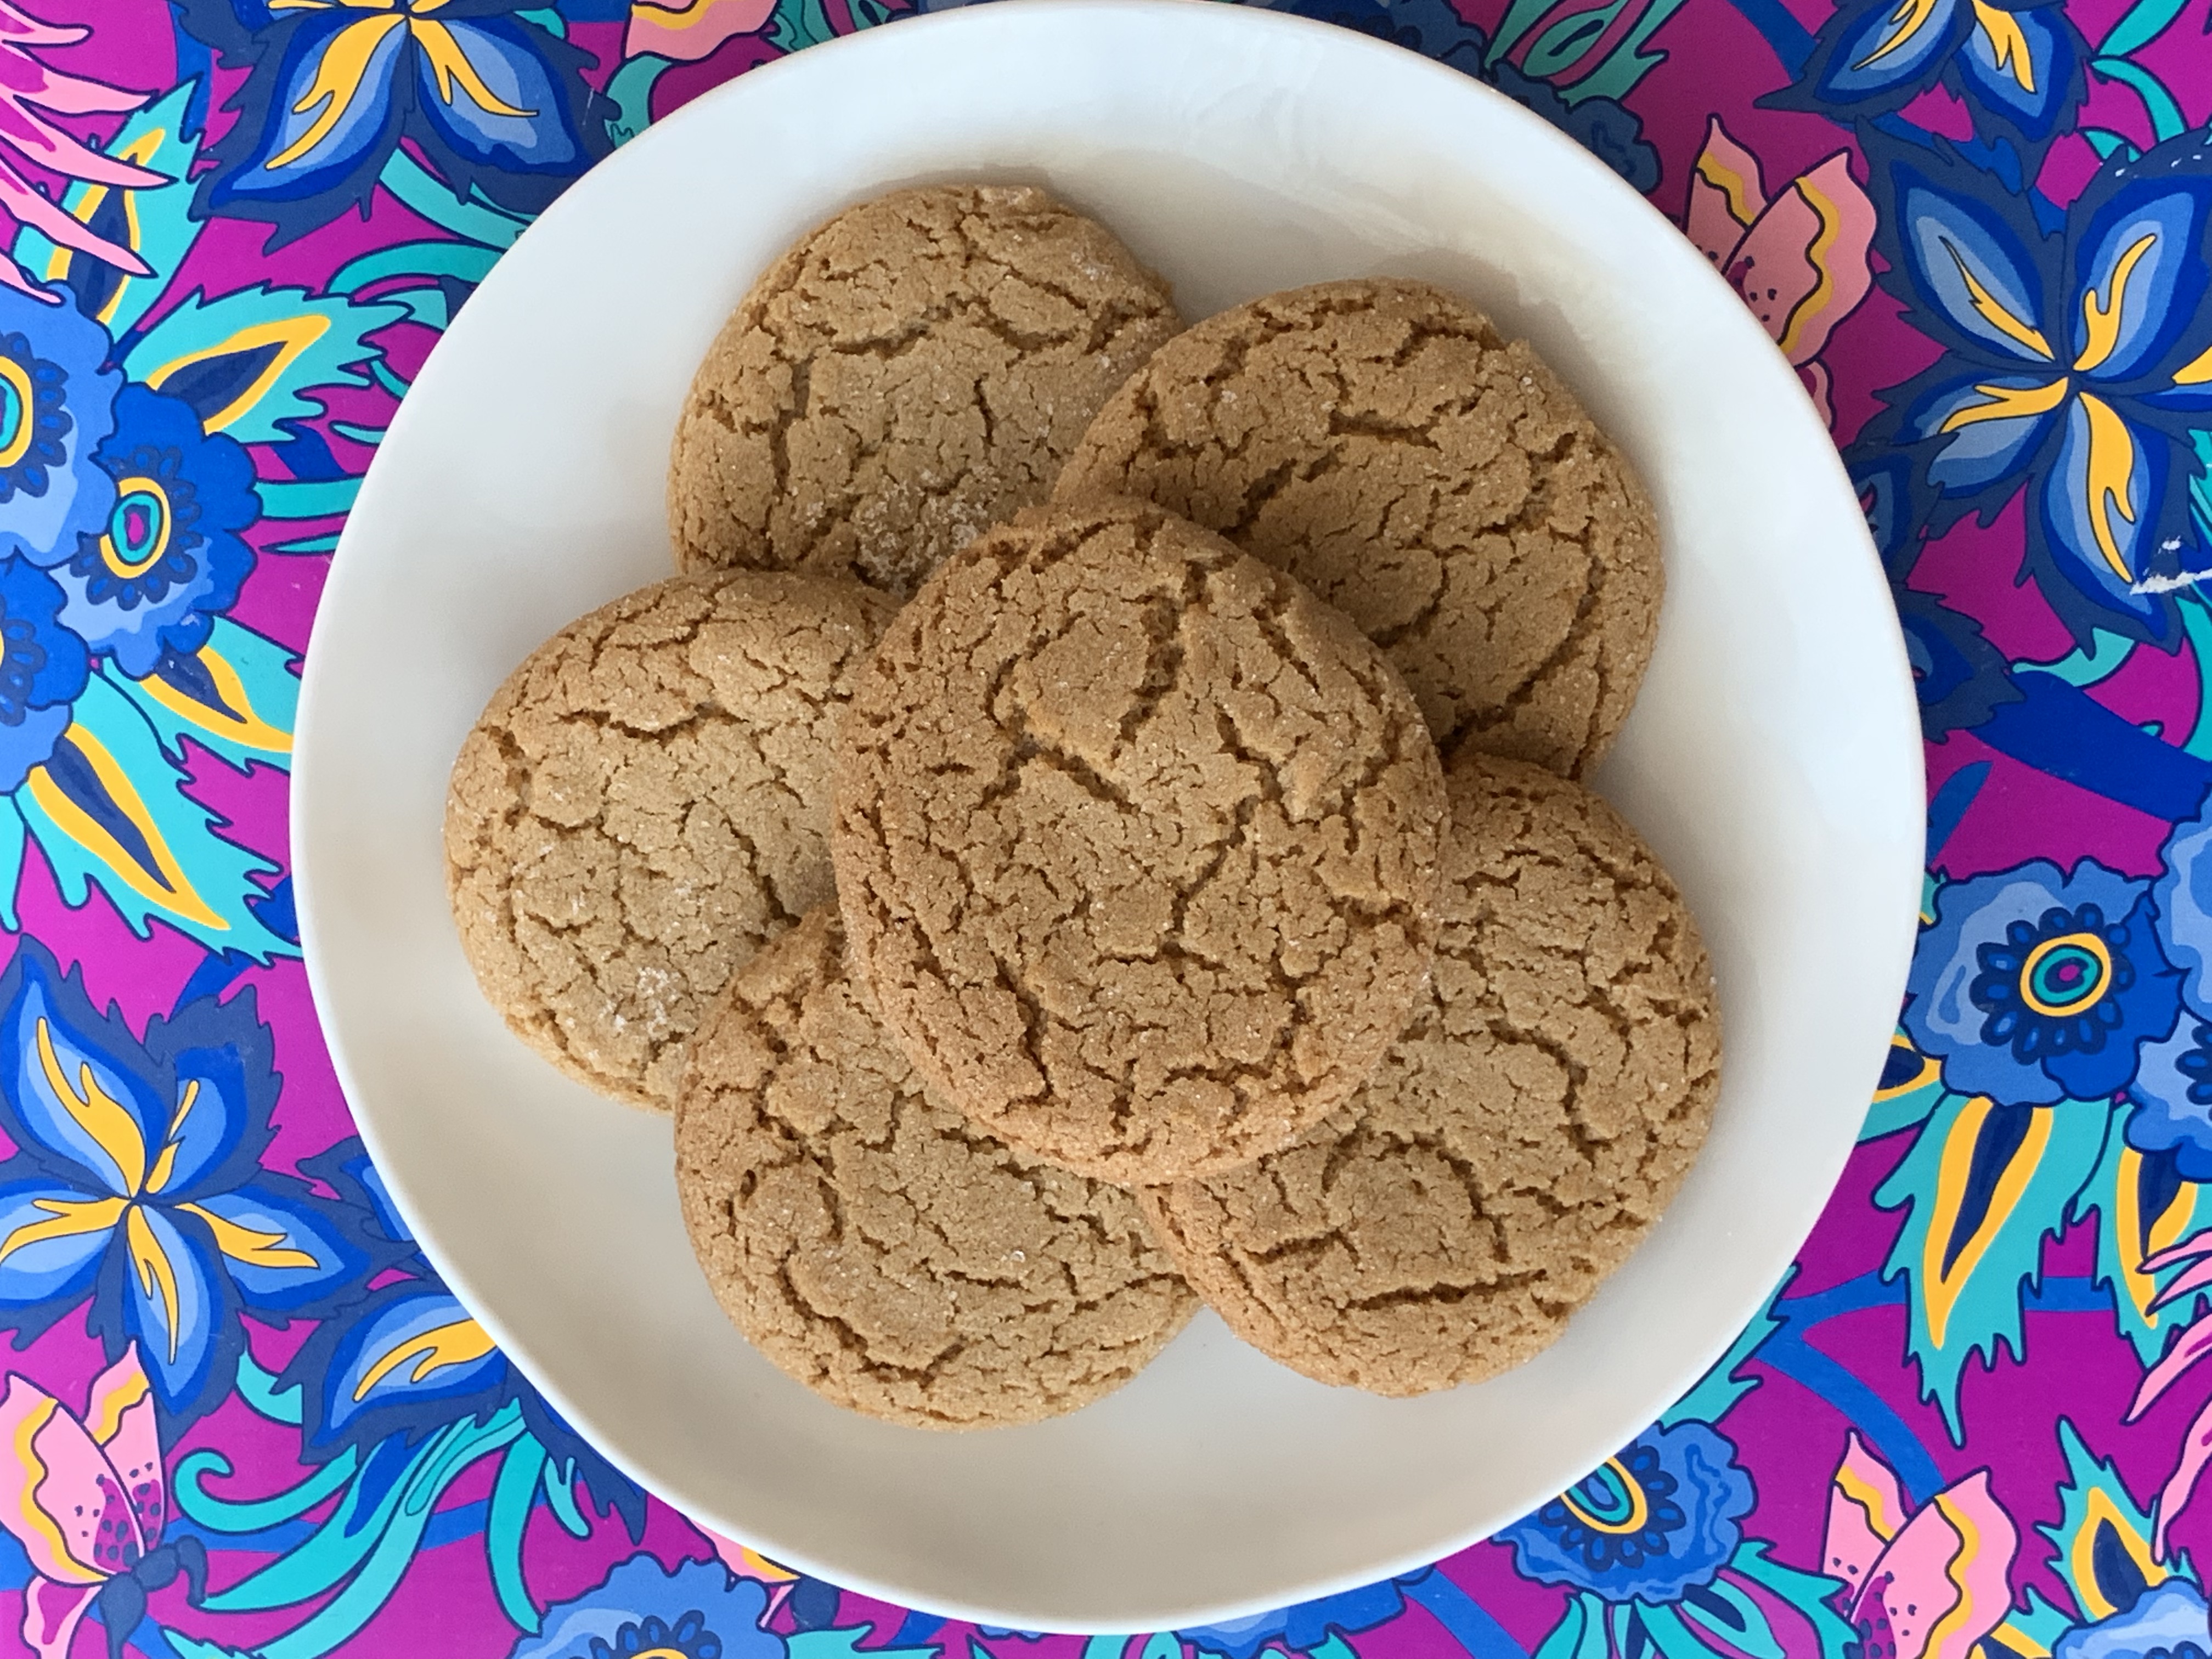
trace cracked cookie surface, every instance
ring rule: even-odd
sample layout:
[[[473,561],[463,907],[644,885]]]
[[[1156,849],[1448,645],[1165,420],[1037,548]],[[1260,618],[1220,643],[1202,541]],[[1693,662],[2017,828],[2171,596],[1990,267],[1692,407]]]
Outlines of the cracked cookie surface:
[[[888,598],[858,586],[784,573],[730,572],[671,579],[631,593],[566,627],[517,666],[465,740],[451,777],[444,830],[449,898],[463,945],[483,994],[520,1036],[573,1078],[633,1104],[668,1110],[681,1070],[683,1044],[708,1001],[751,952],[834,893],[827,846],[835,728],[855,672],[896,607]]]
[[[1195,520],[1303,581],[1376,639],[1413,691],[1442,750],[1474,745],[1578,776],[1601,758],[1632,705],[1656,635],[1663,580],[1654,510],[1627,464],[1527,343],[1508,341],[1464,302],[1428,284],[1376,277],[1327,283],[1264,297],[1201,322],[1160,349],[1108,402],[1071,459],[1055,493],[1061,500],[1103,492],[1146,497]]]
[[[1146,1214],[1191,1282],[1241,1337],[1320,1381],[1407,1395],[1483,1379],[1534,1356],[1639,1243],[1672,1196],[1703,1142],[1719,1087],[1718,1006],[1705,951],[1677,889],[1632,830],[1598,796],[1527,763],[1474,754],[1452,766],[1434,970],[1411,1024],[1357,1097],[1295,1146],[1226,1175],[1144,1192]]]
[[[1116,1187],[1026,1159],[974,1127],[927,1090],[882,1027],[845,969],[842,925],[826,907],[762,951],[732,979],[695,1038],[676,1115],[677,1180],[686,1226],[714,1291],[739,1330],[785,1372],[844,1407],[917,1427],[960,1428],[1030,1421],[1085,1406],[1134,1376],[1189,1319],[1197,1301],[1144,1228],[1134,1198]]]
[[[1287,577],[1155,506],[1108,501],[1030,511],[947,560],[894,622],[858,682],[841,738],[831,847],[854,962],[895,1035],[933,1086],[995,1136],[1069,1169],[1131,1183],[1229,1167],[1285,1144],[1345,1100],[1398,1033],[1429,962],[1443,783],[1434,745],[1399,678],[1350,623]]]
[[[667,513],[678,568],[795,568],[857,579],[904,597],[940,559],[1025,505],[1042,501],[1095,412],[1132,370],[1181,327],[1168,289],[1101,226],[1032,187],[942,186],[898,191],[842,212],[784,253],[739,303],[698,369],[674,437]]]

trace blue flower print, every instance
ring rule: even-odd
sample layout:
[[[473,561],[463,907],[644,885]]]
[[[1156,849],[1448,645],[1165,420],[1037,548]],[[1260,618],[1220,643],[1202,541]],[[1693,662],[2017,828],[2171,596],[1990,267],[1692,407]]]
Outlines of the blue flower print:
[[[93,449],[113,429],[112,407],[122,375],[105,367],[111,344],[104,328],[71,306],[50,306],[13,289],[0,286],[0,555],[16,554],[45,566],[75,550],[79,536],[105,523],[113,493],[106,473],[88,463]]]
[[[2212,1025],[2185,1012],[2172,1036],[2142,1049],[2138,1073],[2127,1091],[2132,1105],[2124,1129],[2126,1143],[2142,1153],[2173,1153],[2175,1171],[2183,1181],[2212,1182]]]
[[[2179,976],[2167,964],[2154,934],[2148,883],[2134,881],[2086,860],[2068,877],[2049,861],[2037,860],[2008,871],[1945,885],[1936,896],[1936,923],[1924,933],[1914,960],[1903,1024],[1920,1051],[1941,1061],[1946,1086],[1960,1094],[1985,1095],[2008,1105],[2051,1104],[2063,1098],[2097,1100],[2113,1095],[2135,1076],[2139,1048],[2172,1034],[2179,1012]]]
[[[2203,815],[2177,824],[2161,851],[2162,872],[2151,888],[2160,939],[2166,959],[2180,974],[2179,991],[2185,1004],[2212,1019],[2212,810]]]
[[[0,982],[0,1127],[17,1150],[0,1165],[0,1312],[24,1343],[89,1300],[88,1329],[116,1357],[135,1340],[163,1416],[173,1428],[211,1407],[229,1390],[243,1342],[242,1310],[278,1324],[293,1316],[319,1317],[349,1297],[384,1265],[358,1212],[316,1196],[305,1182],[259,1167],[279,1085],[252,991],[189,1003],[171,1018],[151,1018],[140,1042],[117,1012],[98,1012],[76,970],[66,976],[45,946],[25,937]]]
[[[1292,1653],[1306,1653],[1322,1645],[1333,1633],[1353,1634],[1379,1626],[1399,1616],[1406,1604],[1400,1585],[1426,1577],[1426,1571],[1403,1579],[1386,1580],[1331,1595],[1224,1623],[1178,1631],[1176,1634],[1197,1652],[1225,1659],[1253,1659],[1263,1649],[1277,1645]]]
[[[2180,1177],[2191,1181],[2212,1181],[2212,814],[2177,826],[2163,850],[2164,872],[2151,887],[2155,923],[2163,953],[2178,971],[2183,1012],[2172,1036],[2145,1047],[2137,1074],[2127,1091],[2132,1107],[2124,1128],[2127,1143],[2143,1153],[2172,1152]]]
[[[0,561],[0,793],[19,789],[33,768],[47,761],[72,721],[72,705],[88,683],[88,659],[82,641],[61,622],[64,596],[49,574],[16,556]]]
[[[532,0],[176,0],[185,31],[251,74],[228,105],[240,118],[212,150],[219,164],[201,182],[195,211],[270,222],[283,242],[319,227],[366,199],[403,138],[411,143],[461,200],[475,193],[510,213],[534,214],[611,147],[605,102],[581,78],[591,58],[531,19]]]
[[[659,1659],[785,1659],[784,1638],[762,1628],[769,1592],[760,1581],[736,1577],[719,1561],[687,1561],[671,1570],[642,1553],[617,1565],[601,1584],[571,1600],[548,1607],[538,1633],[520,1639],[508,1659],[635,1659],[648,1653]]]
[[[2143,1593],[2132,1604],[2094,1624],[2068,1632],[2052,1646],[2051,1659],[2212,1659],[2212,1620],[2203,1592],[2182,1577],[2172,1576]]]
[[[1871,138],[1885,285],[1907,303],[1907,320],[1946,348],[1937,362],[1884,397],[1892,407],[1870,424],[1858,448],[1869,456],[1900,447],[1912,460],[1909,528],[1940,535],[1971,511],[1987,523],[2027,486],[2027,568],[2080,642],[2100,628],[2177,648],[2180,636],[2173,592],[2212,574],[2212,534],[2192,510],[2191,485],[2200,473],[2189,432],[2212,406],[2212,155],[2201,134],[2158,146],[2136,162],[2109,162],[2068,209],[2063,236],[2045,236],[2024,198],[1941,144],[1928,149]]]
[[[509,1363],[418,1253],[358,1139],[349,1139],[300,1164],[303,1173],[331,1187],[349,1209],[365,1214],[372,1237],[403,1247],[394,1269],[409,1276],[383,1285],[324,1319],[285,1367],[279,1386],[300,1389],[303,1411],[301,1452],[309,1462],[325,1462],[351,1449],[368,1458],[380,1444],[417,1444],[451,1423],[487,1419],[513,1401],[554,1469],[580,1477],[597,1510],[619,1514],[634,1540],[641,1537],[646,1517],[643,1492],[592,1449]]]
[[[1703,1423],[1689,1422],[1649,1430],[1582,1482],[1498,1535],[1513,1547],[1517,1571],[1539,1583],[1572,1585],[1612,1601],[1667,1604],[1713,1581],[1742,1540],[1739,1521],[1753,1508],[1756,1496],[1749,1474],[1734,1462],[1735,1445]]]
[[[93,460],[114,482],[114,501],[103,528],[81,537],[76,552],[54,572],[69,598],[62,618],[94,653],[110,654],[126,674],[143,679],[171,656],[189,656],[206,643],[215,618],[233,605],[256,557],[240,535],[261,514],[251,458],[241,445],[223,434],[207,434],[193,410],[182,402],[132,384],[115,400],[116,431],[94,452]]]
[[[2035,151],[2069,127],[2083,95],[2086,43],[2062,5],[2050,0],[1845,0],[1822,27],[1806,67],[1795,84],[1761,100],[1765,106],[1811,111],[1838,120],[1865,119],[1901,109],[1939,82],[1968,103],[1979,129]]]
[[[507,1363],[466,1310],[434,1278],[410,1279],[380,1287],[318,1328],[282,1376],[283,1386],[303,1385],[305,1449],[310,1456],[323,1460],[349,1445],[367,1445],[399,1431],[417,1438],[429,1428],[495,1408],[510,1394]]]

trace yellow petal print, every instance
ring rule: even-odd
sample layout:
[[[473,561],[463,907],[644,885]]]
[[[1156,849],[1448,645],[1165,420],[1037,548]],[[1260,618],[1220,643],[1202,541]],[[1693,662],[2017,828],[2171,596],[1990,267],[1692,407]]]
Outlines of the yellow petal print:
[[[308,89],[293,106],[292,113],[304,115],[321,106],[306,131],[286,149],[264,163],[264,170],[275,172],[314,150],[337,125],[357,93],[375,52],[392,30],[404,26],[405,20],[396,13],[389,12],[349,25],[326,46]]]
[[[210,1226],[221,1253],[244,1264],[259,1267],[313,1269],[319,1265],[315,1256],[295,1249],[284,1248],[288,1235],[283,1232],[269,1233],[237,1224],[196,1203],[178,1205],[179,1211],[193,1214]]]
[[[188,1079],[171,1121],[165,1141],[144,1189],[150,1194],[158,1194],[164,1190],[172,1176],[183,1126],[197,1098],[200,1085],[198,1079]]]
[[[118,1196],[91,1200],[33,1199],[32,1206],[47,1213],[49,1219],[22,1224],[0,1241],[0,1261],[21,1249],[47,1240],[109,1231],[121,1216],[127,1200]]]
[[[1988,403],[1962,406],[1948,416],[1938,430],[1947,434],[1988,420],[2027,417],[2045,413],[2061,404],[2069,390],[2069,381],[2062,379],[2040,386],[2011,387],[1992,384],[1976,384],[1972,389],[1991,400]]]
[[[465,1318],[418,1334],[389,1351],[370,1369],[353,1391],[354,1401],[362,1401],[383,1378],[410,1358],[421,1358],[407,1380],[419,1383],[437,1369],[470,1363],[492,1351],[493,1342],[473,1319]]]
[[[141,1188],[145,1174],[146,1152],[143,1136],[131,1114],[100,1086],[88,1062],[80,1060],[76,1084],[69,1079],[52,1044],[51,1023],[42,1016],[36,1023],[36,1048],[46,1083],[65,1109],[105,1152],[118,1171],[125,1193],[135,1195]]]
[[[2208,347],[2206,350],[2175,372],[2172,378],[2176,385],[2197,385],[2212,382],[2212,347]]]
[[[2089,426],[2087,469],[2087,507],[2093,532],[2103,558],[2121,580],[2132,586],[2135,579],[2118,545],[2117,520],[2132,525],[2136,516],[2130,497],[2136,458],[2135,441],[2120,416],[2100,398],[2084,393],[2080,400]]]
[[[510,106],[491,91],[445,23],[416,21],[410,24],[411,31],[435,76],[441,100],[450,106],[454,102],[453,89],[456,82],[479,107],[495,116],[527,118],[538,112]]]
[[[126,1211],[125,1230],[125,1240],[142,1294],[150,1299],[158,1296],[167,1330],[167,1359],[174,1363],[180,1337],[179,1296],[174,1267],[138,1206],[131,1204]]]
[[[229,923],[209,908],[196,891],[125,771],[97,738],[81,724],[72,724],[63,738],[84,759],[115,806],[139,836],[153,865],[150,868],[72,798],[51,773],[51,763],[32,769],[26,786],[33,799],[57,826],[91,852],[122,882],[150,902],[215,931],[228,931]]]
[[[1970,301],[1977,313],[2002,334],[2046,360],[2055,360],[2055,355],[2043,335],[2028,322],[2014,315],[1981,283],[1955,245],[1945,237],[1942,240],[1968,292]]]
[[[2088,340],[2074,367],[2080,372],[2092,371],[2107,360],[2118,341],[2127,283],[2136,264],[2155,246],[2159,238],[2154,231],[2142,237],[2124,252],[2111,276],[2109,302],[2100,305],[2097,290],[2093,287],[2083,295],[2082,305]]]
[[[1893,29],[1875,51],[1852,65],[1853,69],[1864,69],[1903,47],[1925,26],[1938,9],[1939,0],[1903,0],[1889,16]]]
[[[2026,94],[2033,94],[2037,90],[2032,52],[2017,18],[2012,14],[1985,4],[1983,0],[1971,0],[1977,23],[1990,40],[1996,68],[2001,72],[2008,72]]]

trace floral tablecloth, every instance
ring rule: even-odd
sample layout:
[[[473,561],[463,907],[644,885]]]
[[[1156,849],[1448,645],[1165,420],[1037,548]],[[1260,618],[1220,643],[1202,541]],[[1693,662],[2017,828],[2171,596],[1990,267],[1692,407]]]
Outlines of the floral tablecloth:
[[[1537,109],[1631,179],[1722,266],[1829,414],[1893,582],[1925,718],[1931,814],[1923,939],[1888,1068],[1843,1182],[1789,1277],[1706,1381],[1589,1480],[1486,1544],[1407,1577],[1225,1626],[1086,1639],[952,1626],[790,1573],[646,1498],[549,1409],[435,1279],[366,1160],[324,1052],[300,963],[287,866],[286,779],[300,658],[337,530],[382,431],[436,336],[536,210],[611,148],[714,83],[836,33],[901,25],[896,0],[0,0],[0,1650],[88,1656],[454,1656],[458,1659],[1141,1659],[1540,1655],[1543,1659],[2206,1659],[2211,1406],[2212,1109],[2212,7],[2195,0],[1287,0],[1295,8],[1437,58]]]

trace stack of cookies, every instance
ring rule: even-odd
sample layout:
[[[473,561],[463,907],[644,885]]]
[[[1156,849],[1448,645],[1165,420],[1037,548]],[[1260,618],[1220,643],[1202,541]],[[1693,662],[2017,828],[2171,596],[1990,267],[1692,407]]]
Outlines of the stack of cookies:
[[[453,773],[446,834],[454,917],[484,993],[526,1042],[595,1090],[674,1116],[678,1194],[699,1261],[728,1316],[778,1366],[842,1405],[910,1425],[956,1428],[1033,1420],[1089,1404],[1146,1365],[1205,1299],[1244,1339],[1311,1377],[1401,1395],[1481,1379],[1540,1352],[1653,1224],[1697,1152],[1718,1088],[1717,1000],[1698,935],[1674,884],[1628,824],[1581,785],[1632,705],[1656,628],[1662,578],[1651,509],[1622,459],[1533,353],[1440,289],[1390,278],[1340,282],[1266,297],[1183,331],[1166,289],[1103,228],[1034,189],[947,186],[903,191],[850,209],[794,246],[748,294],[702,363],[677,431],[667,502],[679,574],[572,623],[514,671],[465,741]]]

